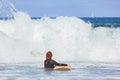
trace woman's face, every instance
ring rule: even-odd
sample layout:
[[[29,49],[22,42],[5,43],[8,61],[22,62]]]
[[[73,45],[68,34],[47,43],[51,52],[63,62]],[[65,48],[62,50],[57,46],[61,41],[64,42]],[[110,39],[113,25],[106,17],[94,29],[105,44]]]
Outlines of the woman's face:
[[[49,51],[46,55],[46,59],[51,59],[52,57],[52,53],[50,52]]]

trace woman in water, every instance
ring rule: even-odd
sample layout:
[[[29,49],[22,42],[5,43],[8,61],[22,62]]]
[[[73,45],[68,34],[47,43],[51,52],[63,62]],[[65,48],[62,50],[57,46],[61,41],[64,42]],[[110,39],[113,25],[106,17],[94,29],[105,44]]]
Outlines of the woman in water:
[[[44,62],[44,68],[54,68],[56,66],[67,66],[67,64],[61,64],[52,59],[52,52],[48,51],[46,54],[46,60]]]

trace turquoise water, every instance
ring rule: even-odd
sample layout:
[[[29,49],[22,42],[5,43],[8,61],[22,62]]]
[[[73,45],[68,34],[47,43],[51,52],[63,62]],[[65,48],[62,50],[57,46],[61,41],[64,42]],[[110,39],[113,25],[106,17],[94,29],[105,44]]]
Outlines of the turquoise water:
[[[0,64],[0,80],[120,80],[120,64],[104,63],[95,63],[79,62],[67,62],[71,64],[72,68],[70,71],[58,71],[54,70],[48,71],[44,70],[43,65],[38,63],[28,63],[6,64]]]
[[[93,17],[95,18],[87,17],[82,17],[84,18],[80,18],[87,22],[93,23],[92,24],[92,26],[95,27],[116,27],[114,28],[119,27],[120,27],[120,17]]]

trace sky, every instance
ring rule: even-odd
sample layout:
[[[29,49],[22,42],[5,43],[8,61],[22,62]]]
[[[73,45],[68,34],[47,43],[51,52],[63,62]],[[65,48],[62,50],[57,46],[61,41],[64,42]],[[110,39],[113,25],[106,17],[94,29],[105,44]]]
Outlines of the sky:
[[[38,17],[47,16],[51,17],[62,16],[68,16],[85,17],[91,17],[93,15],[97,17],[120,17],[120,0],[0,0],[0,16],[6,16],[4,15],[9,14],[11,6],[8,2],[13,4],[15,7],[17,11],[22,11],[27,13],[32,17]],[[9,9],[6,9],[7,8]]]

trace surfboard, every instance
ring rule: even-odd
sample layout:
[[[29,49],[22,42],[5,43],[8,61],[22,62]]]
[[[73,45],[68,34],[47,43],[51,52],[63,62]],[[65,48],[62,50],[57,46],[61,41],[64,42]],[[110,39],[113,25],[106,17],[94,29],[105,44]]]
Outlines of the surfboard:
[[[71,70],[71,66],[69,65],[65,66],[56,66],[55,65],[54,70],[65,71]]]

